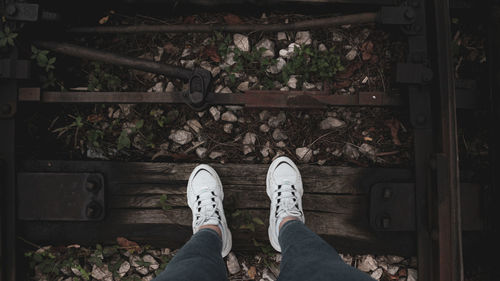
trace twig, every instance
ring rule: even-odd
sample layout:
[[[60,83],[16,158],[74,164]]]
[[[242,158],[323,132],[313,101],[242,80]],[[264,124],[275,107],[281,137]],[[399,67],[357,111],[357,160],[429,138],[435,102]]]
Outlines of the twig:
[[[400,153],[400,151],[391,151],[389,152],[381,152],[376,154],[377,157],[381,156],[385,156],[394,155]]]
[[[235,25],[215,24],[191,24],[169,25],[148,25],[126,26],[105,26],[87,27],[71,28],[68,32],[81,33],[143,33],[152,32],[175,33],[210,33],[215,31],[224,32],[238,32],[242,33],[247,32],[263,31],[268,32],[299,30],[304,30],[314,28],[320,28],[339,25],[361,23],[375,22],[377,18],[377,13],[362,13],[358,14],[348,15],[342,16],[308,20],[294,23],[282,24],[239,24]]]
[[[27,244],[39,249],[41,248],[41,246],[29,241],[22,237],[18,236],[17,238],[22,241],[26,243]]]

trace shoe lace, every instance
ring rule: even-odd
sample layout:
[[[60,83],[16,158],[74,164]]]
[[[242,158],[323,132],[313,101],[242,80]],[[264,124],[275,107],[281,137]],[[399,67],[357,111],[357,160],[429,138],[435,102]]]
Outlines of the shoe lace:
[[[297,199],[296,190],[294,185],[289,183],[285,183],[278,186],[278,191],[276,199],[277,199],[277,204],[275,216],[277,217],[294,216],[301,216],[302,214],[299,208]]]
[[[197,210],[195,222],[195,227],[197,228],[207,223],[212,220],[217,220],[219,223],[221,219],[217,205],[219,205],[215,199],[216,197],[215,193],[207,188],[201,190],[200,194],[196,198],[196,210]]]

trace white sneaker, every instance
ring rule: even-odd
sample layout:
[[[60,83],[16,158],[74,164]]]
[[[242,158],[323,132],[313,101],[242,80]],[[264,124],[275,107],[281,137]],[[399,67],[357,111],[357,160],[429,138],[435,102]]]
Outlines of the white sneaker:
[[[290,216],[297,217],[300,221],[305,222],[302,206],[303,185],[300,173],[297,167],[290,158],[282,156],[274,160],[269,168],[266,181],[267,187],[266,191],[271,201],[270,214],[268,233],[271,244],[275,250],[281,252],[281,248],[279,244],[279,227],[284,218]]]
[[[196,167],[191,174],[188,182],[187,193],[188,204],[192,211],[193,217],[193,234],[197,232],[202,225],[216,225],[221,229],[222,237],[222,256],[225,257],[230,252],[232,245],[232,238],[230,230],[229,230],[223,208],[223,197],[224,197],[222,185],[219,177],[214,169],[207,165],[201,164]]]

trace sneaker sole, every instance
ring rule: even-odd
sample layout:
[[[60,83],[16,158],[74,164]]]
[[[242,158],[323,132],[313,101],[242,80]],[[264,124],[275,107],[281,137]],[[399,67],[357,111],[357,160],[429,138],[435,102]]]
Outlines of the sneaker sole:
[[[191,185],[189,184],[194,176],[195,176],[198,170],[204,169],[208,171],[213,175],[214,175],[217,181],[218,186],[221,197],[221,202],[223,202],[224,196],[223,187],[220,178],[215,170],[210,166],[205,164],[201,164],[196,166],[189,178],[188,182],[187,193],[190,194]],[[222,211],[220,215],[221,217],[221,221],[226,232],[225,238],[223,242],[222,257],[224,257],[228,255],[232,247],[232,237],[231,232],[228,226],[224,210],[222,205]],[[192,210],[192,207],[188,199],[188,205]]]

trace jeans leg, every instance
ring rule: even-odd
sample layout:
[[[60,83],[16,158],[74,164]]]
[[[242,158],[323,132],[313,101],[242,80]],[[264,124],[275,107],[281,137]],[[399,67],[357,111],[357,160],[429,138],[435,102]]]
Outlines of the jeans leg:
[[[206,281],[224,281],[228,280],[224,261],[221,255],[222,245],[222,241],[220,237],[214,230],[208,229],[201,229],[188,241],[168,264],[163,272],[154,279],[154,281],[163,281],[167,280],[184,281],[191,281],[195,280]]]
[[[375,280],[368,275],[346,264],[334,249],[320,237],[309,229],[301,221],[293,220],[284,224],[280,231],[279,237],[279,241],[283,254],[282,259],[279,280],[294,281],[306,281],[310,280],[319,281],[371,281]]]

